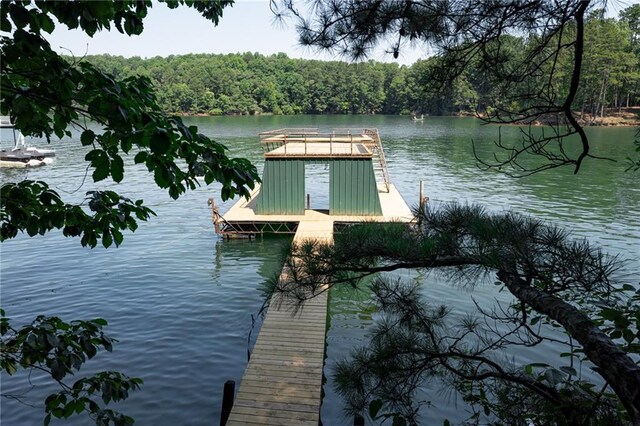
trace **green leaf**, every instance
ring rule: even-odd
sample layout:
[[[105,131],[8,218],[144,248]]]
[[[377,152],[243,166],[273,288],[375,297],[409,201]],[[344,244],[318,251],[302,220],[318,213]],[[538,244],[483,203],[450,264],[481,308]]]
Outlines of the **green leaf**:
[[[112,159],[111,164],[111,175],[114,181],[117,183],[121,182],[123,180],[124,168],[123,160],[119,155],[115,155]]]
[[[0,31],[7,32],[7,33],[11,32],[12,28],[12,26],[6,14],[2,13],[1,15],[0,13]]]
[[[105,178],[109,176],[109,164],[108,162],[106,163],[101,163],[97,166],[92,175],[94,182],[98,182],[105,179]]]
[[[28,219],[26,227],[27,234],[31,237],[32,237],[38,234],[39,226],[39,222],[37,218],[33,216],[32,216]]]
[[[383,403],[381,399],[378,399],[371,401],[369,405],[369,414],[371,418],[375,420],[380,410],[383,406]]]
[[[562,371],[572,376],[577,376],[577,372],[573,367],[567,366],[563,366],[559,368]]]
[[[106,155],[104,151],[100,149],[94,149],[90,151],[85,155],[85,161],[89,161],[93,164],[91,165],[96,165],[97,162],[104,161],[103,158],[106,158]]]
[[[610,320],[614,320],[620,316],[621,316],[621,312],[618,310],[611,308],[606,308],[601,310],[600,315],[605,319]]]
[[[165,188],[169,187],[170,183],[170,176],[169,172],[165,166],[161,164],[158,164],[154,172],[154,178],[157,185],[161,188]]]
[[[636,337],[635,333],[633,333],[630,329],[626,328],[622,330],[622,336],[627,343],[631,343]]]
[[[158,129],[151,137],[150,144],[150,149],[153,154],[160,155],[166,154],[169,150],[171,146],[171,141],[168,134],[166,130],[162,129]]]
[[[8,360],[4,366],[7,373],[7,374],[12,375],[16,373],[17,369],[16,363],[13,362]]]
[[[87,146],[92,144],[94,142],[95,138],[95,134],[93,131],[89,130],[85,130],[81,135],[81,143],[83,146]],[[88,153],[86,158],[84,159],[88,159],[89,154]]]
[[[9,9],[10,15],[11,13],[11,18],[15,24],[19,28],[23,28],[29,24],[30,20],[29,13],[25,7],[14,4],[10,4]]]
[[[137,164],[139,164],[145,162],[148,156],[148,153],[145,151],[139,151],[134,158],[134,162]]]
[[[402,417],[398,415],[394,415],[392,422],[392,426],[406,426],[406,420]]]
[[[40,14],[40,25],[42,29],[46,32],[50,34],[52,33],[55,27],[54,21],[47,15],[45,14]]]
[[[75,405],[74,401],[71,401],[65,405],[64,410],[64,418],[68,418],[74,413],[75,409]]]
[[[121,232],[119,230],[115,229],[113,229],[112,232],[116,247],[120,246],[123,240],[123,236]]]
[[[111,246],[113,242],[113,239],[111,235],[108,230],[104,232],[102,238],[102,243],[105,249]]]

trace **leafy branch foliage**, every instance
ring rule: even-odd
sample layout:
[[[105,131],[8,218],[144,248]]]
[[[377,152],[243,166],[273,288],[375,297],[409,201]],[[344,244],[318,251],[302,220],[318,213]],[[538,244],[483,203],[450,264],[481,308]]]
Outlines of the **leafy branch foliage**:
[[[333,246],[311,241],[293,245],[286,261],[290,282],[274,282],[274,290],[287,299],[299,303],[325,289],[322,285],[363,285],[368,277],[401,269],[437,270],[472,288],[484,278],[494,275],[501,290],[510,292],[515,301],[508,306],[489,307],[477,305],[478,314],[453,318],[447,306],[431,306],[416,283],[399,281],[379,275],[371,286],[383,318],[372,330],[368,344],[339,365],[335,372],[338,391],[346,397],[354,414],[369,407],[374,416],[400,417],[412,424],[418,424],[418,411],[413,398],[416,390],[427,382],[437,380],[454,389],[475,409],[469,421],[480,424],[482,413],[510,423],[515,421],[560,424],[621,424],[638,421],[640,413],[640,367],[637,363],[640,352],[640,289],[618,282],[614,278],[622,266],[616,257],[607,256],[584,240],[573,240],[566,231],[514,213],[490,214],[480,207],[452,204],[439,209],[427,209],[419,213],[419,224],[369,224],[354,226],[335,236]],[[507,354],[514,346],[535,347],[550,341],[562,350],[560,365],[535,364],[513,365]],[[591,367],[603,380],[591,381],[581,370],[582,365]]]
[[[203,176],[207,185],[215,181],[222,183],[222,199],[248,195],[258,177],[255,167],[246,160],[229,158],[226,147],[201,134],[195,126],[186,126],[180,118],[165,114],[159,105],[150,80],[142,76],[119,79],[82,60],[63,58],[52,50],[43,34],[52,32],[58,24],[83,31],[90,36],[113,25],[117,31],[131,36],[142,33],[144,19],[153,3],[147,0],[49,2],[51,1],[3,1],[0,11],[0,29],[4,33],[0,38],[0,114],[9,116],[17,129],[27,136],[45,137],[50,142],[52,137],[72,137],[71,127],[81,130],[80,142],[87,150],[85,158],[95,183],[110,178],[115,184],[123,181],[127,162],[144,165],[153,176],[154,182],[174,199],[199,185],[196,176]],[[105,404],[126,399],[131,391],[138,390],[143,381],[111,370],[79,379],[70,385],[62,380],[77,371],[102,348],[110,352],[114,341],[102,332],[106,320],[74,321],[67,323],[56,317],[38,316],[31,325],[14,330],[0,309],[1,346],[0,367],[9,374],[15,374],[19,369],[44,371],[61,386],[61,391],[46,398],[44,423],[48,425],[52,418],[67,418],[75,413],[88,412],[98,425],[126,425],[134,423],[132,418],[102,406],[99,399]],[[0,189],[0,241],[13,238],[23,231],[32,236],[60,228],[65,236],[80,236],[81,245],[95,247],[100,240],[104,247],[122,244],[124,230],[136,230],[139,221],[147,220],[154,214],[141,200],[133,201],[113,191],[105,190],[88,191],[80,204],[66,203],[45,181],[5,182]],[[186,5],[197,10],[216,25],[224,8],[233,2],[226,0],[195,2],[189,0],[166,0],[170,8]]]
[[[125,1],[121,2],[27,2],[14,1],[4,3],[0,13],[0,23],[3,31],[12,32],[12,37],[2,36],[1,41],[1,56],[0,109],[2,114],[9,115],[17,128],[26,135],[52,137],[71,137],[70,125],[81,129],[80,143],[89,149],[85,157],[90,166],[95,183],[109,178],[117,183],[124,179],[126,158],[131,154],[135,164],[143,164],[153,176],[155,183],[175,199],[188,190],[199,186],[197,176],[203,176],[207,184],[217,181],[222,183],[222,199],[248,195],[258,177],[255,167],[246,160],[227,158],[226,147],[199,133],[197,127],[185,125],[180,118],[166,115],[159,106],[150,80],[143,76],[118,79],[85,61],[67,60],[53,51],[43,35],[54,30],[54,18],[69,28],[78,28],[90,35],[101,29],[109,29],[112,21],[118,31],[133,35],[143,31],[143,20],[152,2]],[[82,245],[97,245],[97,237],[102,236],[104,247],[122,240],[120,229],[135,229],[135,221],[148,219],[152,212],[139,201],[133,202],[110,191],[87,193],[89,208],[97,214],[81,215],[73,206],[65,207],[65,216],[72,215],[70,223],[60,222],[60,196],[41,182],[24,181],[18,185],[11,183],[3,186],[0,207],[5,217],[18,220],[12,223],[3,222],[0,239],[15,237],[17,231],[40,232],[65,226],[67,236],[83,235]],[[203,2],[170,1],[169,7],[188,4],[216,23],[227,1]],[[39,210],[53,214],[52,223],[36,223],[42,216],[29,214],[36,205]],[[99,123],[103,131],[95,133],[87,122]],[[115,206],[124,217],[104,210]],[[31,196],[24,200],[17,197],[24,194]],[[97,232],[90,231],[99,224]]]
[[[25,231],[29,236],[42,235],[53,229],[62,229],[64,236],[81,236],[81,245],[95,247],[100,239],[105,249],[113,244],[119,246],[123,240],[122,230],[128,229],[134,232],[137,228],[137,220],[146,220],[152,215],[156,215],[150,209],[142,205],[142,200],[132,201],[112,191],[88,191],[85,201],[93,215],[89,215],[80,205],[65,204],[54,190],[49,189],[46,183],[26,180],[16,183],[8,183],[2,186],[3,208],[0,212],[0,241],[15,237],[19,231]]]
[[[108,324],[104,319],[98,318],[87,321],[72,321],[68,323],[56,317],[38,316],[30,325],[17,329],[12,328],[10,321],[0,308],[0,329],[2,337],[0,343],[0,369],[10,375],[15,374],[19,369],[44,371],[63,389],[47,397],[45,401],[45,413],[44,424],[48,425],[52,418],[68,418],[74,414],[86,412],[94,419],[97,425],[129,425],[135,423],[132,418],[102,406],[96,398],[100,398],[104,404],[125,400],[131,392],[137,390],[143,383],[142,379],[129,377],[119,372],[106,371],[78,379],[71,386],[64,382],[65,377],[79,371],[84,363],[95,356],[101,348],[111,353],[115,340],[104,334],[102,328]]]

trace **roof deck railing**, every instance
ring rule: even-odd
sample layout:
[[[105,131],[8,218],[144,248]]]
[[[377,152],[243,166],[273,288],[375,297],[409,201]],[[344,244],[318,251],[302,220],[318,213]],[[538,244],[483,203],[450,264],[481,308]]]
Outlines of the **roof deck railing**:
[[[366,133],[366,129],[333,129],[328,132],[319,132],[317,128],[284,128],[260,133],[260,141],[265,155],[274,156],[274,150],[278,150],[277,156],[301,155],[308,156],[327,156],[326,148],[321,149],[322,153],[318,152],[318,144],[329,144],[328,156],[371,156],[369,146],[372,141],[370,135]],[[295,143],[295,149],[289,149],[286,145]],[[313,148],[309,149],[309,144],[313,144]]]

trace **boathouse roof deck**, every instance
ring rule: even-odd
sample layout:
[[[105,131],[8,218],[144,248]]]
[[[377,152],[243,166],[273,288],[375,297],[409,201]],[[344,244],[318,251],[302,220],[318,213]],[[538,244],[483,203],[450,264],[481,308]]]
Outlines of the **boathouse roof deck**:
[[[317,128],[285,128],[260,133],[260,139],[265,158],[347,158],[351,157],[372,158],[374,154],[373,145],[377,143],[375,136],[377,131],[370,129],[333,129],[329,132],[323,133],[319,132]]]

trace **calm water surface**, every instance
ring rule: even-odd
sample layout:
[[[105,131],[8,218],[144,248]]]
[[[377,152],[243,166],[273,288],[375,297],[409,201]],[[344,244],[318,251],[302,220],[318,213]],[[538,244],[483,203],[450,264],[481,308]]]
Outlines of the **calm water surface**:
[[[82,369],[85,374],[110,368],[145,379],[144,387],[117,408],[134,417],[139,425],[206,425],[218,423],[223,382],[229,379],[240,381],[247,359],[248,341],[254,339],[259,329],[251,325],[262,304],[261,284],[280,270],[279,248],[290,240],[286,237],[251,241],[218,241],[213,232],[207,200],[212,195],[219,201],[219,186],[203,187],[174,201],[152,185],[146,169],[130,166],[123,183],[111,186],[130,198],[143,198],[159,215],[126,237],[120,249],[83,249],[77,239],[66,239],[58,232],[35,238],[19,237],[0,245],[1,303],[15,326],[30,322],[37,314],[57,315],[67,320],[103,317],[109,321],[107,332],[119,340],[112,354],[101,353]],[[572,229],[575,235],[599,244],[608,252],[628,259],[627,274],[631,283],[637,283],[640,269],[640,174],[624,173],[624,159],[632,150],[634,129],[588,128],[595,153],[615,158],[618,162],[588,161],[577,176],[569,170],[554,170],[518,180],[475,168],[470,140],[477,141],[481,153],[489,154],[498,127],[482,126],[474,119],[430,117],[420,124],[403,117],[377,116],[321,116],[275,117],[220,117],[187,119],[204,133],[227,145],[233,155],[246,157],[263,167],[257,133],[280,127],[317,127],[324,129],[347,127],[377,127],[384,142],[391,178],[410,205],[417,203],[420,179],[425,181],[427,195],[434,204],[452,201],[479,202],[494,212],[511,208]],[[333,291],[325,373],[328,377],[322,411],[324,425],[353,424],[342,415],[341,400],[331,389],[330,367],[364,341],[367,328],[375,318],[367,292]],[[0,182],[43,178],[70,200],[78,200],[95,185],[85,180],[85,152],[77,141],[55,142],[58,157],[53,165],[38,170],[0,170]],[[22,403],[3,397],[0,422],[6,426],[42,424],[44,395],[56,390],[40,375],[6,377],[2,375],[2,394],[22,395]],[[458,314],[473,309],[472,296],[483,305],[510,300],[491,285],[478,285],[473,291],[434,275],[397,274],[422,283],[425,296],[437,303],[449,303]],[[456,397],[428,384],[421,396],[433,405],[423,411],[424,424],[441,424],[444,418],[461,421],[469,415]],[[307,184],[314,208],[328,206],[328,178],[322,166],[308,169]],[[510,354],[520,363],[537,361],[558,362],[549,347],[538,347],[535,351]],[[502,128],[503,137],[517,138],[517,128]],[[92,423],[81,415],[65,424],[83,425]],[[231,204],[222,202],[223,212]]]

